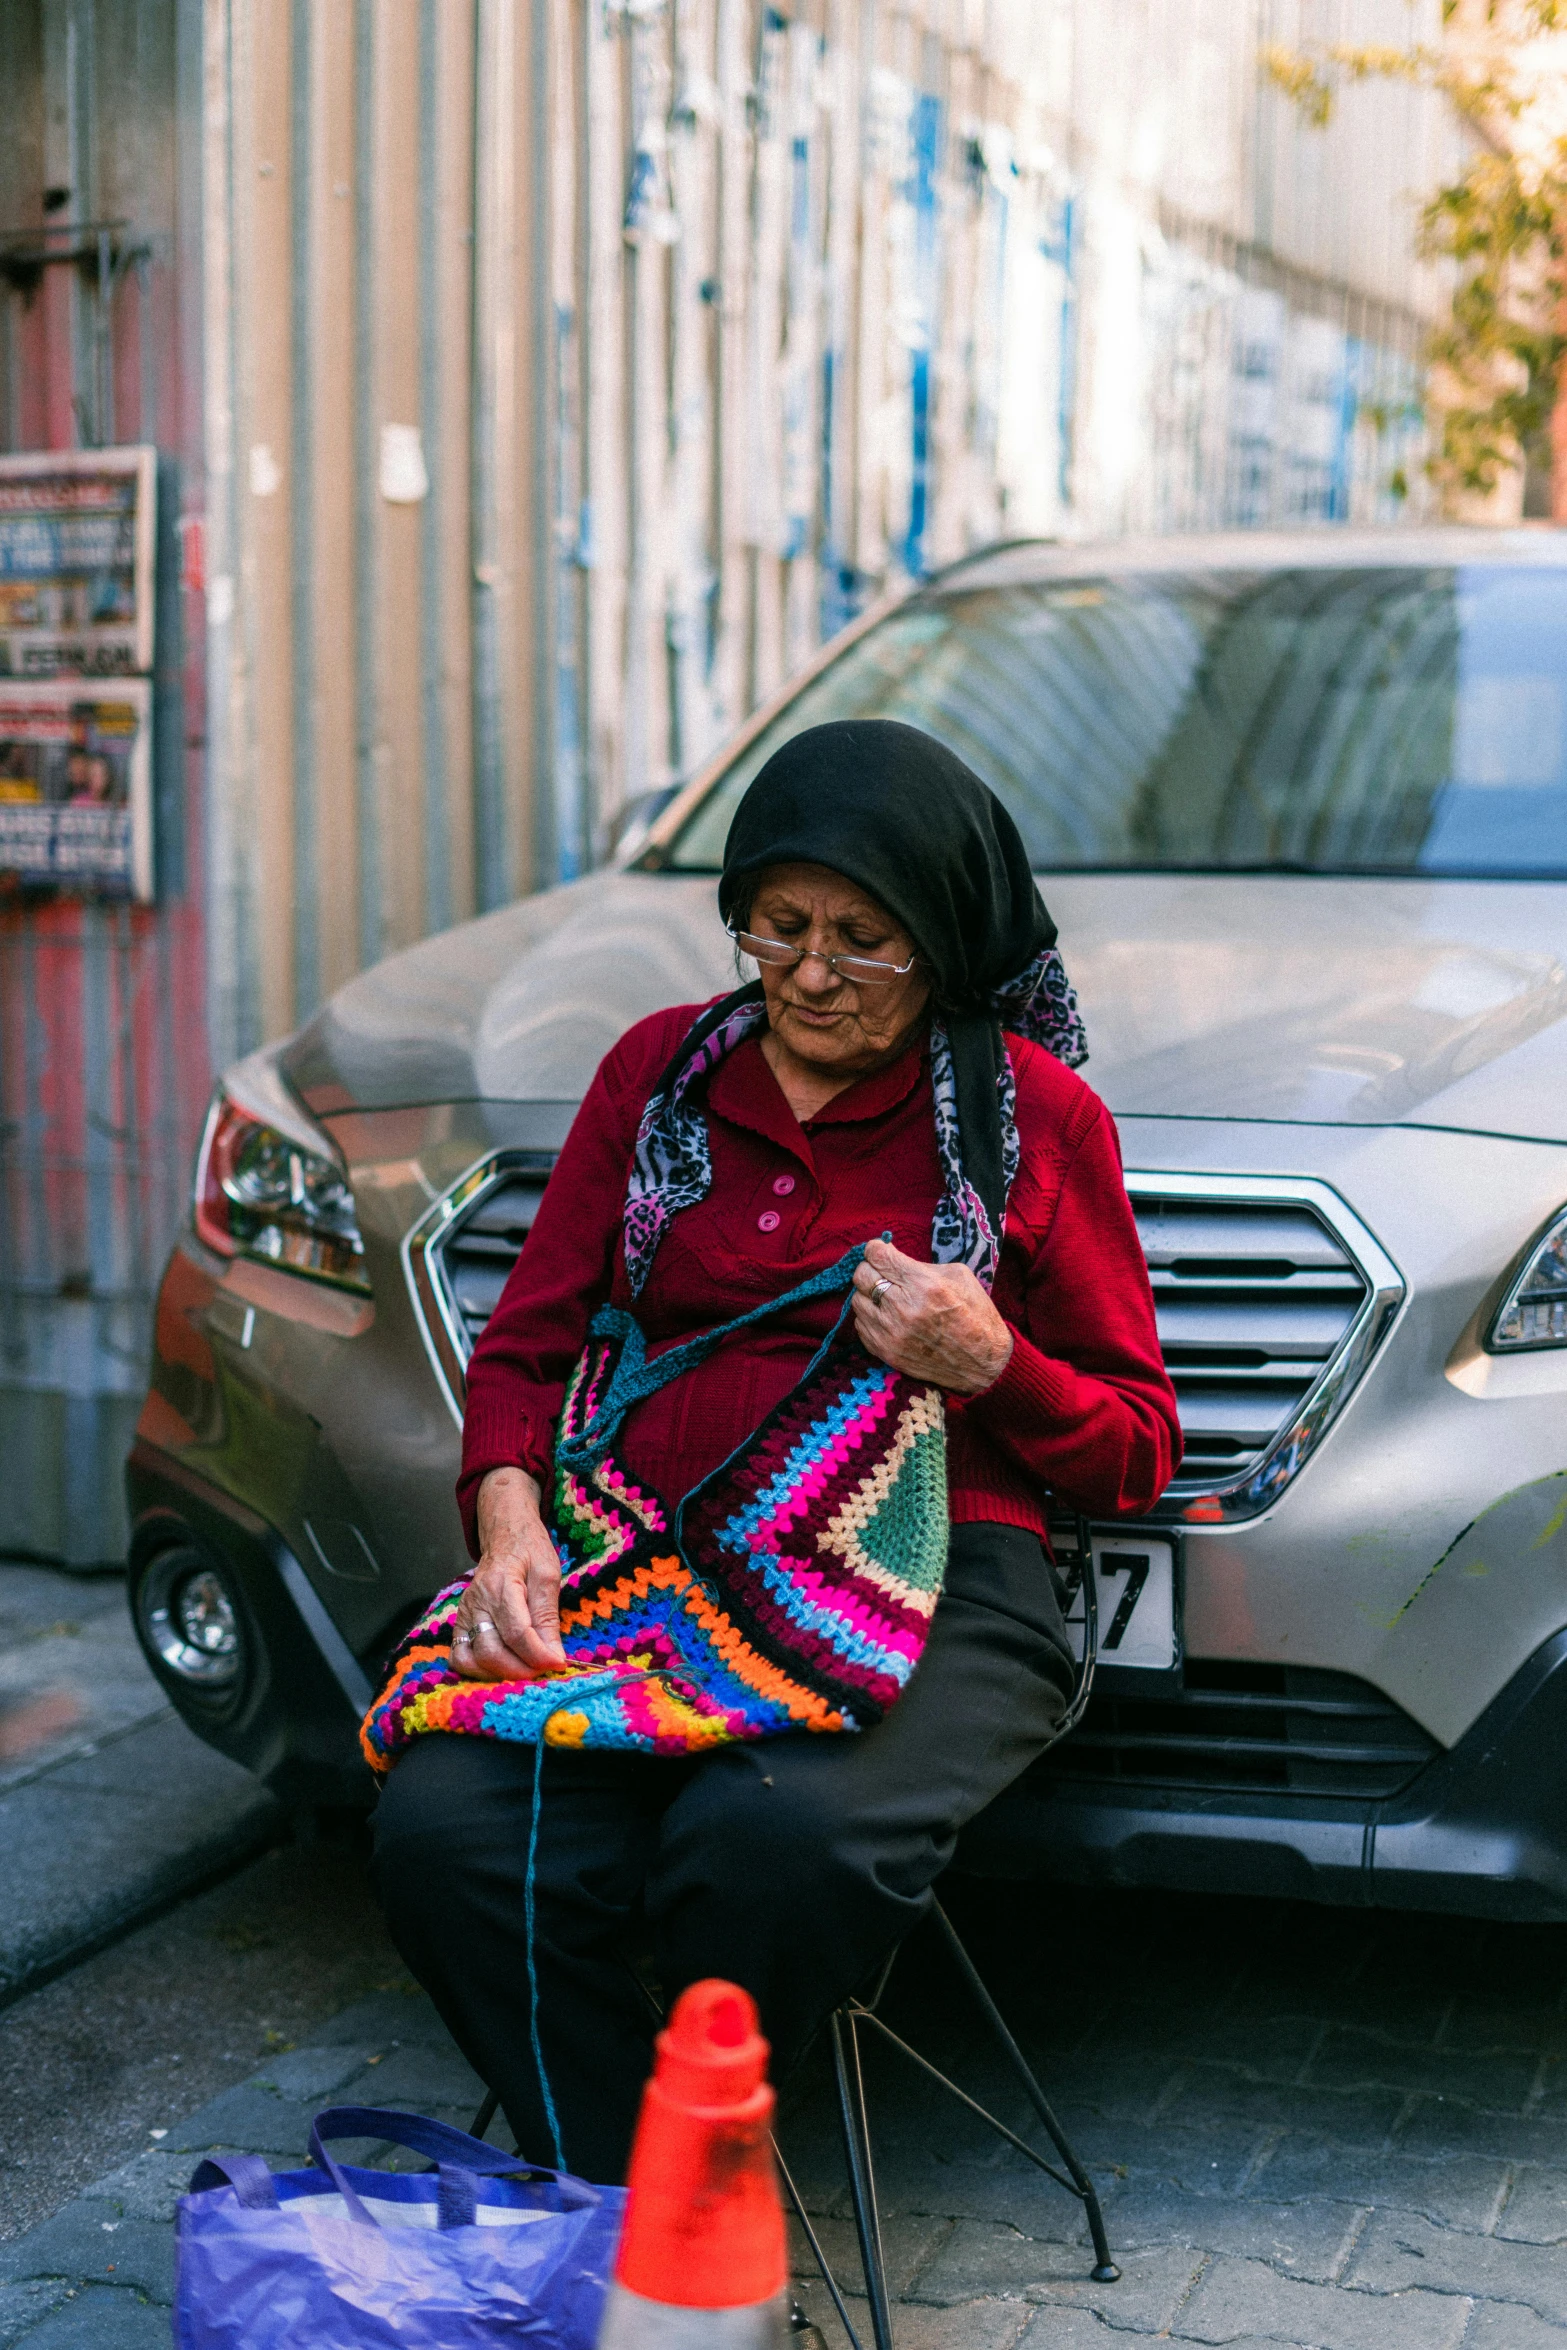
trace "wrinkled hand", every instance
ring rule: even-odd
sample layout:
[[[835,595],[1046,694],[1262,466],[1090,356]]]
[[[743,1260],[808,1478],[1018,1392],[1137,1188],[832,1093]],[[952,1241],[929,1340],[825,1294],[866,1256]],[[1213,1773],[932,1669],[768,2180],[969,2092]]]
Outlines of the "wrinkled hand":
[[[476,1511],[482,1554],[460,1602],[453,1630],[452,1663],[460,1676],[488,1681],[535,1678],[565,1663],[558,1623],[559,1561],[540,1512],[540,1487],[535,1479],[515,1467],[492,1470],[481,1483]]]
[[[853,1310],[857,1332],[868,1351],[900,1371],[958,1394],[976,1394],[993,1385],[1009,1362],[1014,1342],[1012,1332],[973,1273],[966,1266],[926,1264],[910,1258],[888,1242],[872,1240],[854,1276]]]

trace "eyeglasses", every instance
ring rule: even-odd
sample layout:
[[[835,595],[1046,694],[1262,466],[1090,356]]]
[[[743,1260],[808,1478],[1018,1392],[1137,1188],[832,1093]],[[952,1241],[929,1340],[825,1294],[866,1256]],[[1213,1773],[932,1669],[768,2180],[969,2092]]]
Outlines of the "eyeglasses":
[[[918,956],[902,964],[844,954],[823,954],[818,950],[796,946],[778,939],[735,929],[726,925],[727,932],[743,953],[756,962],[776,968],[792,968],[809,955],[821,960],[839,977],[854,984],[874,987],[889,985],[915,968]]]

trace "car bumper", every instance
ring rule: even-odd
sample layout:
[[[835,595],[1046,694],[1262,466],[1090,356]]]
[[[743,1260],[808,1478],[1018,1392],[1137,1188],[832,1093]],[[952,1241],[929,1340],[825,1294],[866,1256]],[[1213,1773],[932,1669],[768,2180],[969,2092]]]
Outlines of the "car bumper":
[[[1065,1778],[1046,1757],[990,1807],[963,1837],[961,1864],[974,1873],[1003,1878],[1052,1877],[1074,1883],[1236,1892],[1355,1905],[1424,1909],[1529,1921],[1567,1922],[1567,1630],[1544,1643],[1453,1748],[1432,1760],[1400,1794],[1385,1803],[1292,1800],[1216,1790],[1130,1789]]]

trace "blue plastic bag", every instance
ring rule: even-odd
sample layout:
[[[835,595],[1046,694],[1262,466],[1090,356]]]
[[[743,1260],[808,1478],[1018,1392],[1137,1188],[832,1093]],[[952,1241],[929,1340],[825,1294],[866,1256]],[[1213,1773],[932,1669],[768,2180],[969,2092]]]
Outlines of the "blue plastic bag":
[[[529,2350],[594,2350],[620,2229],[626,2190],[593,2187],[566,2174],[543,2170],[436,2121],[392,2110],[335,2106],[317,2116],[310,2140],[314,2168],[274,2174],[259,2156],[229,2155],[203,2160],[178,2211],[174,2338],[179,2350],[498,2350],[499,2345],[527,2345]],[[426,2155],[439,2167],[424,2174],[353,2168],[334,2161],[325,2142],[340,2138],[382,2139]]]

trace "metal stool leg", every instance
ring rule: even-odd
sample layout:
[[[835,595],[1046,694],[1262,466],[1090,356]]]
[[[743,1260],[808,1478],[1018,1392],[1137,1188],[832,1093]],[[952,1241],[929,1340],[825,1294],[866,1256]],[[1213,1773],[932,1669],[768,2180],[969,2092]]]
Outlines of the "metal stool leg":
[[[962,1942],[939,1903],[933,1902],[932,1912],[976,2002],[1011,2061],[1036,2112],[1068,2170],[1088,2219],[1096,2260],[1093,2279],[1098,2282],[1118,2281],[1121,2273],[1111,2256],[1097,2191],[1053,2113],[1034,2074]]]
[[[484,2139],[498,2107],[498,2093],[490,2089],[479,2107],[469,2127],[469,2135],[478,2139]]]
[[[853,2012],[840,2009],[830,2017],[830,2036],[850,2190],[870,2310],[871,2329],[875,2350],[894,2350],[891,2315],[886,2280],[859,2044]]]
[[[830,2266],[796,2184],[774,2137],[772,2143],[779,2174],[823,2282],[828,2292],[852,2350],[862,2350],[862,2346],[835,2275]],[[800,2328],[803,2314],[796,2299],[791,2321],[793,2331]]]

